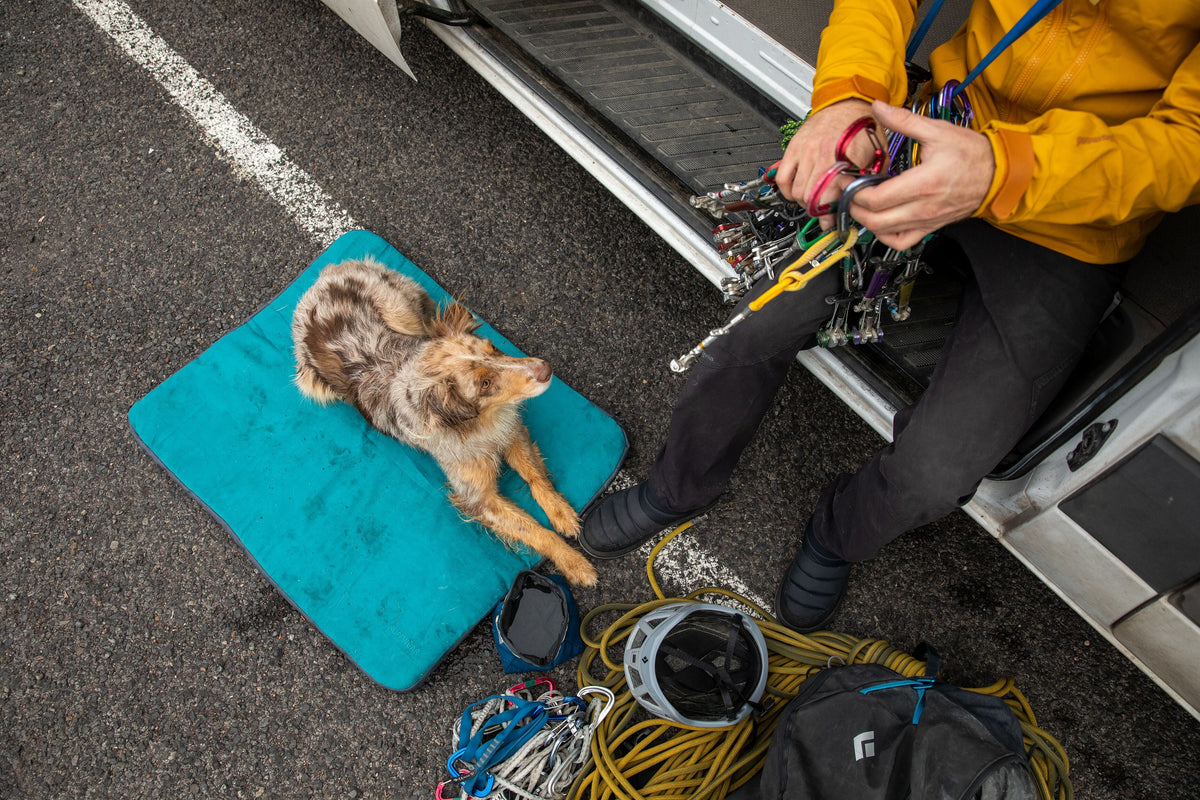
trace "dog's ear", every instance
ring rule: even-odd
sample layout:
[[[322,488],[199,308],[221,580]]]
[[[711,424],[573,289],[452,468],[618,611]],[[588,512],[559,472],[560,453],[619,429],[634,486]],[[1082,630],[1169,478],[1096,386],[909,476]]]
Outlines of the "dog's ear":
[[[456,302],[443,309],[432,324],[432,328],[434,336],[448,336],[456,334],[471,334],[481,325],[467,308]]]
[[[422,407],[431,420],[436,420],[445,427],[456,428],[478,416],[478,408],[463,396],[454,382],[450,380],[436,382],[422,394]]]

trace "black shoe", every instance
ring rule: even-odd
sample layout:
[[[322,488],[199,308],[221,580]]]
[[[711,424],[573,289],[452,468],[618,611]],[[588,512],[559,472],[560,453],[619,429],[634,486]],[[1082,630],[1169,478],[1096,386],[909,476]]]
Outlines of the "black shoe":
[[[682,514],[673,514],[658,508],[650,498],[645,482],[610,495],[594,508],[585,518],[578,540],[581,550],[596,558],[611,559],[629,553],[657,534],[704,514],[713,504],[700,509]]]
[[[778,620],[798,632],[807,633],[824,628],[833,616],[843,595],[851,567],[850,563],[830,553],[815,542],[810,523],[805,533],[801,547],[784,576],[778,591],[776,603]]]

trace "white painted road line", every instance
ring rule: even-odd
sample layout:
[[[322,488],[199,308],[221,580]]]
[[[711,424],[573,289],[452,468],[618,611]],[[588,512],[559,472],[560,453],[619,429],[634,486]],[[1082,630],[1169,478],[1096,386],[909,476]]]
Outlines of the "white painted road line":
[[[706,550],[695,543],[694,536],[690,536],[688,531],[684,531],[664,547],[654,565],[660,584],[666,579],[678,587],[681,595],[706,587],[714,587],[732,591],[769,612],[773,611],[774,605],[755,594],[740,578],[722,565]],[[618,470],[610,488],[617,491],[635,485],[638,481],[624,470]],[[644,564],[660,537],[656,537],[639,548],[636,553]],[[704,598],[708,602],[724,603],[720,597]],[[707,524],[702,520],[698,525]],[[669,590],[663,586],[664,593]]]
[[[323,247],[344,233],[359,227],[351,216],[304,171],[289,160],[284,152],[227,101],[221,93],[184,60],[121,0],[73,0],[76,6],[112,38],[137,63],[147,70],[197,124],[219,152],[230,161],[238,173],[252,180],[284,207],[288,214]],[[768,610],[772,607],[753,595],[743,581],[721,566],[716,559],[689,540],[685,548],[677,539],[666,546],[655,565],[660,575],[678,586],[684,593],[707,585],[730,589]],[[637,482],[622,470],[613,481],[617,488]],[[652,544],[647,544],[638,551],[644,560],[649,554]]]
[[[280,203],[292,218],[323,247],[343,233],[358,227],[350,215],[309,176],[292,162],[281,149],[230,104],[220,92],[175,52],[120,0],[74,0],[75,5],[103,30],[137,63],[149,72],[199,126],[215,146],[232,164],[237,172],[259,184],[266,193]]]

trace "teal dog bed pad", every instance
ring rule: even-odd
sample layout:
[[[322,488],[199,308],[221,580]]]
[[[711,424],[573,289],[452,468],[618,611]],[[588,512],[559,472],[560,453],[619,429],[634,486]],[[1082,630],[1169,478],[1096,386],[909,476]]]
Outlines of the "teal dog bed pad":
[[[450,301],[448,294],[388,243],[370,232],[356,231],[341,236],[272,303],[138,401],[129,412],[131,426],[143,446],[223,524],[284,596],[372,679],[393,690],[413,689],[490,612],[521,570],[537,565],[541,557],[527,548],[509,548],[476,522],[464,520],[450,502],[445,476],[431,456],[378,433],[348,404],[321,406],[303,397],[295,387],[290,318],[298,301],[327,264],[368,256],[418,281],[438,304]],[[558,489],[580,511],[605,488],[625,456],[627,439],[615,421],[555,377],[549,390],[526,403],[524,417]],[[520,477],[506,469],[499,490],[547,526],[548,522]],[[479,331],[507,354],[523,354],[484,322]]]

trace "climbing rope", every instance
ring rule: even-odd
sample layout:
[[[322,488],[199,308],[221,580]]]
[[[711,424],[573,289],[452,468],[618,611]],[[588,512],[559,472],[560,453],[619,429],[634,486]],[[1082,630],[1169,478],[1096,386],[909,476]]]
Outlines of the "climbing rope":
[[[797,695],[805,679],[828,666],[873,663],[885,666],[910,679],[924,675],[926,663],[882,640],[858,638],[830,631],[800,634],[777,622],[772,615],[748,599],[720,587],[703,587],[680,598],[666,598],[652,567],[659,554],[672,538],[691,526],[690,521],[676,528],[658,543],[647,560],[646,573],[656,599],[642,604],[616,603],[599,606],[583,617],[582,632],[585,648],[577,668],[578,684],[604,686],[614,694],[611,710],[596,728],[590,743],[590,760],[568,795],[569,800],[719,800],[746,783],[761,770],[774,729],[788,702]],[[663,605],[683,601],[699,602],[702,597],[738,604],[756,617],[770,653],[768,679],[763,711],[727,728],[693,728],[646,716],[626,686],[622,660],[624,644],[642,616]],[[1072,800],[1068,757],[1060,744],[1039,727],[1031,707],[1010,678],[972,691],[1002,698],[1020,722],[1040,800]],[[617,618],[594,634],[601,618]]]

